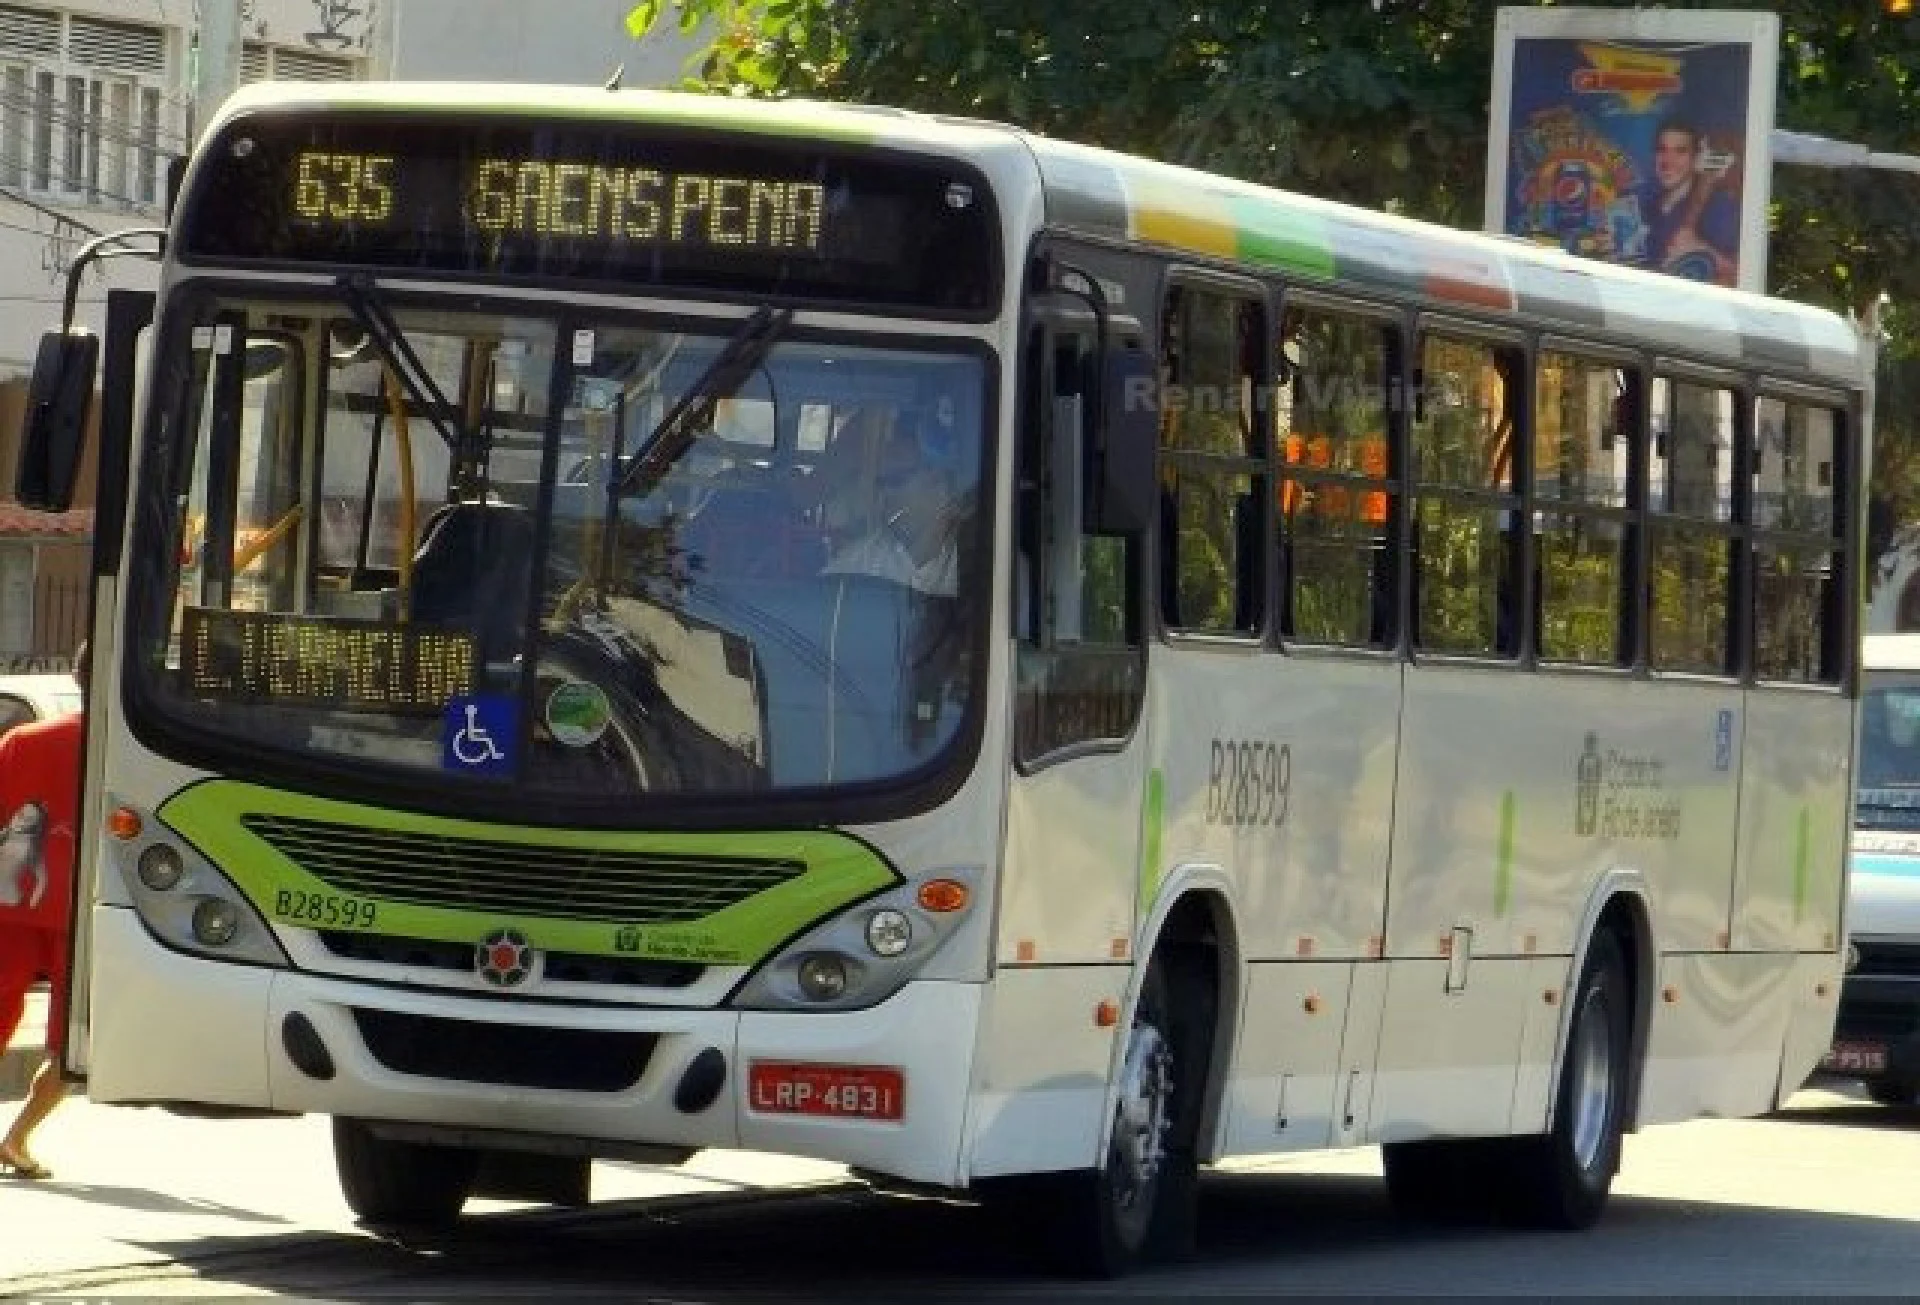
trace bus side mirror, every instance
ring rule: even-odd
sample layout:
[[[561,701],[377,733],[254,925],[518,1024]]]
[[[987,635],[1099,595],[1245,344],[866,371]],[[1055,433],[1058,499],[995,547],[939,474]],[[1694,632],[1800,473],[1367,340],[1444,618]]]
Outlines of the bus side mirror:
[[[16,496],[22,505],[37,510],[66,512],[72,505],[84,450],[86,426],[99,351],[99,337],[83,332],[48,332],[41,337],[29,388],[15,487]]]
[[[1159,433],[1158,384],[1152,357],[1135,349],[1118,349],[1108,353],[1102,378],[1101,427],[1089,479],[1088,534],[1128,536],[1147,533],[1157,514],[1156,458]]]

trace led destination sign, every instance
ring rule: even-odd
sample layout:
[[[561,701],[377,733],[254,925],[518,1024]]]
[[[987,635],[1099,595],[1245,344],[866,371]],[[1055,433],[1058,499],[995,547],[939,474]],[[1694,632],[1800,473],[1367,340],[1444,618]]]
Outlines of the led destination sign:
[[[957,163],[879,158],[804,141],[697,134],[676,128],[617,122],[547,126],[500,120],[386,119],[335,115],[310,120],[280,116],[236,122],[196,171],[183,207],[182,246],[189,258],[415,269],[472,275],[578,279],[986,312],[998,297],[996,217],[985,182]]]
[[[628,168],[483,158],[466,185],[469,221],[489,233],[544,239],[588,237],[601,240],[723,246],[744,250],[820,254],[827,191],[820,183],[663,172],[652,168]],[[395,157],[309,151],[297,155],[292,180],[291,207],[300,220],[322,225],[352,222],[383,224],[394,220]]]
[[[409,625],[194,607],[183,613],[181,648],[183,679],[187,693],[200,698],[399,712],[440,712],[453,697],[473,691],[476,656],[475,640],[466,632]]]

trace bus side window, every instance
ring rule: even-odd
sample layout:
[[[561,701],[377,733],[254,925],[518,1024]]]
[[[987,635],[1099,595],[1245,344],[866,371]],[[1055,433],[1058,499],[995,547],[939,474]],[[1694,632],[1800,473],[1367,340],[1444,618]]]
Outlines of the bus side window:
[[[1443,653],[1512,658],[1519,653],[1523,626],[1518,563],[1521,502],[1516,474],[1516,455],[1523,421],[1524,357],[1516,348],[1430,331],[1419,342],[1411,441],[1416,492],[1412,613],[1416,648]]]
[[[1159,563],[1162,621],[1169,630],[1219,634],[1257,634],[1264,624],[1264,539],[1267,469],[1260,435],[1265,339],[1265,305],[1248,294],[1175,284],[1168,290],[1163,312],[1161,368],[1164,381],[1161,413]]]
[[[1272,425],[1276,463],[1283,469],[1275,500],[1282,522],[1279,550],[1283,635],[1294,641],[1375,648],[1390,646],[1396,638],[1397,552],[1391,543],[1400,494],[1391,452],[1394,414],[1389,400],[1401,350],[1397,327],[1387,320],[1296,305],[1283,316]]]

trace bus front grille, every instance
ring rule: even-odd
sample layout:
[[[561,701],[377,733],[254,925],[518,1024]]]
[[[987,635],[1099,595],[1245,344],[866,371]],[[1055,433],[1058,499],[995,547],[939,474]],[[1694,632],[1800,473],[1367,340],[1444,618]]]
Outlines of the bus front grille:
[[[379,829],[258,813],[242,817],[242,825],[305,871],[338,892],[408,905],[620,924],[699,920],[805,873],[805,865],[797,861],[670,855],[601,848],[531,844]]]
[[[655,1034],[559,1028],[444,1018],[354,1007],[351,1015],[370,1054],[387,1070],[413,1076],[527,1088],[611,1093],[626,1090],[640,1081],[659,1036]]]
[[[542,957],[544,978],[551,981],[651,988],[684,988],[697,982],[705,973],[705,966],[687,962],[548,951]],[[474,944],[323,929],[318,935],[322,944],[335,956],[355,961],[470,974],[476,965]]]

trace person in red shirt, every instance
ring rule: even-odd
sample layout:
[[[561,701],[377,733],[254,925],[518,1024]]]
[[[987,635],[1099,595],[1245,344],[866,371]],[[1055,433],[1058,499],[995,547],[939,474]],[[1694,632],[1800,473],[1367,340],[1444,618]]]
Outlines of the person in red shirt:
[[[84,716],[74,713],[58,719],[19,727],[0,738],[0,913],[0,1051],[12,1040],[23,1015],[27,991],[41,976],[48,980],[51,993],[47,1032],[47,1057],[32,1081],[26,1101],[0,1144],[0,1170],[25,1178],[48,1178],[51,1171],[34,1159],[28,1145],[30,1135],[63,1098],[67,1087],[59,1072],[60,1040],[65,1028],[68,985],[68,949]],[[75,656],[74,676],[85,694],[91,666],[84,643]]]

